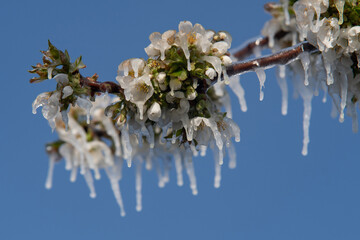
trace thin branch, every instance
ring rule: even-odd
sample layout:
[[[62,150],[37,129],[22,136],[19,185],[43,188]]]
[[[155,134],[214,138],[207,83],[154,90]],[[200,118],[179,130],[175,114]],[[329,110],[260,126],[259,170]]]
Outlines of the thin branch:
[[[105,93],[120,94],[124,94],[124,90],[121,87],[121,86],[116,83],[108,81],[106,82],[98,82],[94,81],[89,77],[85,77],[81,76],[80,78],[80,82],[81,86],[86,86],[90,88],[93,94],[94,93],[98,92]]]
[[[285,65],[290,63],[298,58],[301,53],[306,52],[313,53],[319,50],[309,43],[305,41],[299,44],[281,51],[274,54],[244,62],[237,62],[231,65],[226,68],[228,76],[232,76],[255,70],[261,68],[265,69],[270,68],[276,65]]]
[[[232,55],[238,60],[242,60],[249,56],[253,55],[255,49],[260,47],[261,49],[267,47],[268,47],[269,39],[269,37],[261,37],[263,38],[259,38],[254,41],[247,43],[245,46],[238,50],[233,54]],[[289,33],[285,31],[280,31],[275,34],[274,39],[279,40],[284,37]]]

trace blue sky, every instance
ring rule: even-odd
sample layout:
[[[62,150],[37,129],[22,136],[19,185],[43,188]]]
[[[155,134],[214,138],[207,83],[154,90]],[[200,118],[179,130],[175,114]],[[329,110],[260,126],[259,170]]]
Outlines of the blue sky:
[[[42,59],[39,50],[46,50],[48,38],[59,48],[68,50],[73,59],[81,54],[87,67],[84,71],[85,75],[100,74],[100,81],[115,81],[117,64],[130,57],[145,57],[144,47],[149,44],[148,35],[155,31],[163,32],[169,29],[176,29],[179,21],[187,20],[200,23],[207,29],[226,30],[232,34],[234,46],[240,45],[248,39],[258,35],[264,23],[270,17],[262,10],[265,0],[249,1],[138,1],[27,1],[5,1],[0,6],[1,48],[0,67],[2,73],[0,153],[0,239],[159,239],[278,239],[360,239],[360,179],[359,134],[352,133],[350,117],[342,124],[330,117],[331,103],[322,104],[321,98],[314,98],[310,132],[309,156],[301,156],[302,138],[302,100],[289,99],[289,115],[281,116],[281,94],[276,82],[274,71],[268,69],[264,102],[258,100],[258,81],[254,72],[242,76],[249,112],[242,113],[236,99],[232,93],[234,119],[241,127],[241,142],[236,144],[239,165],[234,171],[224,167],[221,189],[213,189],[213,162],[211,156],[194,159],[199,190],[199,196],[192,196],[189,186],[177,187],[173,170],[169,185],[162,189],[157,188],[155,172],[145,172],[143,176],[143,211],[139,213],[135,210],[134,169],[126,169],[121,186],[127,214],[125,218],[119,217],[119,211],[106,178],[96,182],[98,197],[90,200],[85,182],[80,177],[76,183],[69,183],[69,175],[61,162],[56,168],[53,189],[49,191],[44,188],[48,160],[44,150],[44,144],[56,138],[41,115],[31,114],[31,103],[38,94],[53,88],[52,82],[30,86],[28,81],[31,77],[27,70]]]

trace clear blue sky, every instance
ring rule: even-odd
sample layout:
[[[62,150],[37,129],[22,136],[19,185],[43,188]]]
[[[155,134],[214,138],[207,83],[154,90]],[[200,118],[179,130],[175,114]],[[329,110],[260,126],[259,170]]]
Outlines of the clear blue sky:
[[[120,217],[118,208],[105,175],[96,185],[98,195],[97,199],[90,199],[85,182],[80,177],[76,183],[69,183],[69,173],[64,170],[64,164],[59,164],[55,171],[54,188],[48,192],[44,187],[48,161],[43,144],[56,138],[41,115],[32,115],[31,104],[36,95],[54,87],[53,83],[30,85],[27,80],[31,77],[27,70],[42,59],[39,50],[46,50],[48,38],[59,48],[68,50],[73,58],[81,54],[87,67],[85,74],[98,73],[103,81],[115,80],[117,65],[123,60],[133,57],[145,57],[144,47],[149,44],[148,35],[155,31],[163,32],[169,29],[176,29],[180,20],[187,20],[203,24],[205,28],[229,31],[233,37],[233,46],[240,45],[249,38],[259,35],[264,22],[270,17],[262,10],[265,0],[247,1],[231,0],[213,1],[107,1],[59,1],[3,1],[0,7],[0,45],[1,53],[0,62],[2,89],[0,96],[2,102],[0,140],[0,240],[41,239],[158,239],[245,239],[249,240],[266,239],[286,240],[339,239],[360,239],[360,134],[352,134],[350,117],[342,124],[330,117],[331,104],[321,104],[321,98],[315,98],[311,122],[309,156],[301,156],[302,138],[302,100],[289,99],[289,116],[281,116],[281,94],[276,82],[274,71],[267,71],[267,77],[264,102],[258,101],[258,82],[255,74],[249,73],[242,77],[249,109],[247,113],[242,113],[233,94],[234,119],[241,127],[241,142],[236,145],[238,156],[238,166],[234,171],[224,167],[221,189],[213,189],[213,162],[211,156],[194,159],[199,190],[199,196],[192,196],[189,186],[177,187],[173,170],[169,185],[162,189],[157,188],[155,172],[145,172],[143,187],[143,212],[135,212],[134,170],[126,168],[121,186],[127,212],[125,219]]]

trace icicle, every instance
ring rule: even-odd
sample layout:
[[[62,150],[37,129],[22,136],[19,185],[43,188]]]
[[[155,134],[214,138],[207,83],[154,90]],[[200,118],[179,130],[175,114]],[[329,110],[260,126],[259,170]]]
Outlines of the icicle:
[[[309,97],[302,99],[304,100],[304,104],[303,123],[303,129],[304,133],[303,144],[302,155],[306,156],[308,153],[308,144],[310,140],[309,137],[309,130],[311,114],[311,102],[312,98],[310,97]]]
[[[148,134],[147,139],[150,146],[150,148],[154,148],[155,144],[155,137],[153,127],[150,123],[147,127]]]
[[[49,156],[49,163],[48,172],[45,184],[45,188],[47,189],[51,189],[52,188],[53,176],[55,162],[57,158],[57,157],[56,153],[50,153]]]
[[[65,110],[61,111],[61,113],[62,119],[65,125],[65,130],[68,131],[68,114],[66,110]]]
[[[112,122],[109,118],[105,117],[104,117],[102,121],[103,124],[106,132],[112,138],[115,148],[115,156],[120,157],[121,155],[121,146],[119,134],[115,127],[114,126]]]
[[[171,162],[171,158],[170,157],[168,158],[163,159],[164,170],[163,179],[164,183],[168,183],[170,180],[170,174],[171,164],[170,166]]]
[[[65,162],[65,169],[67,170],[71,170],[73,165],[72,161],[73,149],[70,144],[62,144],[59,148],[59,154],[64,158]]]
[[[216,156],[216,154],[213,155],[215,155],[214,157],[215,171],[214,182],[214,186],[215,188],[219,188],[220,187],[221,177],[221,165],[223,164],[220,164],[219,160]]]
[[[332,102],[332,105],[331,114],[330,114],[332,118],[336,118],[338,113],[336,105],[334,100],[330,102]]]
[[[260,40],[261,42],[262,38],[258,38],[255,42],[255,45],[257,45],[253,48],[252,52],[256,58],[257,58],[261,57],[262,53],[261,52],[261,47],[259,46],[260,44]]]
[[[165,183],[161,169],[161,167],[159,163],[159,159],[154,159],[154,163],[155,163],[156,170],[158,177],[158,186],[159,188],[163,188],[165,185]]]
[[[198,193],[196,180],[193,163],[191,155],[191,153],[186,152],[185,155],[186,153],[185,159],[184,159],[186,171],[188,175],[190,183],[190,187],[193,195],[197,195]]]
[[[175,163],[175,167],[177,176],[177,185],[179,186],[183,186],[183,178],[182,169],[183,171],[182,160],[181,155],[179,153],[175,153],[177,154],[174,154]]]
[[[121,130],[121,141],[123,148],[124,154],[123,158],[127,161],[127,166],[130,168],[132,164],[132,147],[131,145],[129,133],[128,129],[128,125],[124,126],[123,127]]]
[[[227,166],[231,169],[237,168],[236,167],[236,153],[233,143],[232,145],[231,141],[228,147],[229,162],[229,166]]]
[[[115,198],[120,208],[120,214],[123,218],[126,214],[124,208],[123,200],[122,198],[119,184],[119,180],[116,175],[109,170],[110,169],[105,168],[105,170],[110,181],[111,187]]]
[[[302,52],[304,53],[300,54],[300,58],[304,71],[304,85],[307,86],[309,85],[309,74],[308,76],[310,61],[310,54],[307,52]]]
[[[100,180],[101,178],[101,176],[98,168],[96,167],[92,170],[94,171],[94,175],[96,180]]]
[[[283,4],[283,8],[285,19],[285,23],[287,26],[290,25],[290,17],[288,8],[289,6],[289,0],[284,0]]]
[[[223,97],[222,103],[224,107],[226,114],[227,117],[232,118],[232,111],[231,102],[230,95],[226,92]]]
[[[143,69],[145,64],[143,59],[135,58],[133,59],[131,59],[131,64],[133,71],[134,69],[134,75],[136,79],[139,75],[139,70]]]
[[[219,150],[219,151],[223,149],[223,143],[222,139],[221,134],[218,129],[217,123],[214,121],[208,121],[207,126],[209,126],[213,133],[216,144]]]
[[[340,80],[341,78],[340,85],[341,92],[340,94],[341,98],[340,107],[340,113],[339,122],[344,122],[344,110],[346,106],[347,97],[348,81],[346,74],[341,74],[340,72]]]
[[[264,97],[264,93],[262,89],[263,89],[266,78],[266,75],[264,69],[260,68],[257,68],[255,71],[258,77],[260,85],[260,101],[263,101]]]
[[[357,55],[356,53],[358,65],[357,63],[358,68],[360,68],[360,54],[358,53]]]
[[[176,134],[176,132],[174,131],[172,136],[171,143],[174,144],[175,144],[177,139]]]
[[[200,156],[204,157],[205,155],[206,157],[207,146],[202,145],[201,147],[200,145]]]
[[[286,78],[286,66],[282,65],[281,64],[278,68],[278,74],[277,80],[282,94],[282,98],[281,111],[282,115],[287,115],[288,109],[288,88]]]
[[[77,177],[77,173],[78,167],[74,166],[71,170],[70,178],[70,182],[75,182]]]
[[[85,98],[78,97],[76,101],[76,103],[79,107],[84,109],[86,111],[87,115],[87,124],[90,124],[90,114],[92,106],[92,103],[87,99],[83,99]]]
[[[136,169],[136,209],[138,212],[142,210],[142,175],[141,171],[142,167],[142,160],[140,159],[138,159]]]
[[[324,94],[322,100],[323,103],[326,103],[327,99],[327,95],[328,89],[325,82],[321,81],[321,85],[322,89],[324,92]]]
[[[85,171],[84,178],[89,188],[90,192],[90,196],[91,198],[95,198],[96,196],[95,188],[93,179],[90,169],[87,168]]]
[[[230,79],[228,75],[227,74],[225,66],[222,67],[223,69],[222,73],[224,78],[224,83],[227,85],[229,85],[230,81]]]
[[[232,77],[231,76],[229,85],[230,87],[237,97],[242,111],[245,112],[247,111],[247,106],[245,98],[245,92],[242,86],[241,87],[240,79],[240,75],[237,75]]]
[[[341,25],[343,24],[343,16],[344,10],[345,0],[335,0],[335,5],[339,13],[339,19],[338,24]]]
[[[334,83],[334,79],[333,75],[332,66],[330,62],[328,61],[327,61],[326,57],[323,56],[323,60],[325,69],[326,70],[327,78],[327,85],[330,85]]]
[[[349,105],[349,109],[352,119],[352,129],[354,133],[357,133],[358,131],[358,120],[356,107],[356,103],[352,103]]]

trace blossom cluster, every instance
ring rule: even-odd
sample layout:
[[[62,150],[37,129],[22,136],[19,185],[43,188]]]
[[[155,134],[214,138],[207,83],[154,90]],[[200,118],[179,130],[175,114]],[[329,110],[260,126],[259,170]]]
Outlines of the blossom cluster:
[[[58,113],[61,113],[63,121],[67,126],[68,120],[68,111],[70,105],[76,105],[87,110],[89,116],[92,105],[89,99],[89,89],[85,88],[80,85],[80,77],[79,70],[86,67],[83,63],[81,57],[77,58],[72,64],[70,61],[70,57],[67,51],[64,52],[60,51],[49,42],[49,49],[46,51],[42,51],[43,55],[43,64],[38,63],[34,68],[28,72],[39,75],[30,80],[31,83],[38,83],[50,79],[54,79],[57,83],[56,90],[39,94],[33,103],[33,113],[36,114],[37,108],[42,107],[42,113],[44,118],[48,120],[51,127],[54,131],[55,125],[55,119]]]
[[[285,66],[278,66],[278,81],[283,94],[282,113],[287,114],[287,99],[288,93],[286,79],[286,69],[292,73],[292,80],[296,93],[304,99],[304,144],[302,153],[306,156],[309,139],[309,128],[311,112],[311,103],[313,96],[319,96],[319,90],[324,90],[324,103],[328,92],[332,98],[333,108],[332,115],[339,113],[339,121],[344,122],[345,111],[353,120],[353,132],[358,131],[357,107],[360,94],[359,58],[360,54],[360,35],[359,8],[358,1],[350,0],[298,0],[292,1],[284,0],[279,4],[269,4],[265,7],[271,14],[273,18],[265,24],[262,33],[269,38],[269,47],[275,52],[280,49],[292,46],[305,40],[314,46],[320,51],[316,54],[310,54],[305,52],[299,56],[299,61],[295,61]],[[279,32],[283,33],[280,38],[276,36]]]
[[[214,186],[219,188],[224,155],[228,152],[230,169],[236,166],[236,158],[232,140],[240,141],[240,129],[232,119],[230,99],[225,85],[230,83],[239,98],[243,110],[247,111],[243,90],[238,79],[230,80],[226,73],[226,67],[233,62],[228,51],[231,46],[231,37],[227,32],[206,30],[200,25],[185,21],[179,23],[179,31],[169,30],[162,34],[153,32],[150,36],[150,45],[144,49],[150,59],[133,58],[123,61],[119,66],[117,79],[120,91],[116,92],[114,98],[110,98],[107,93],[101,97],[97,95],[91,84],[97,84],[97,74],[90,78],[83,78],[78,71],[83,66],[81,59],[72,64],[67,53],[60,52],[50,42],[48,51],[44,52],[44,63],[33,67],[32,73],[36,73],[40,76],[31,80],[35,82],[54,78],[58,83],[55,91],[40,94],[33,103],[33,112],[42,105],[42,113],[59,135],[59,141],[48,144],[47,149],[50,156],[49,169],[46,187],[51,189],[54,164],[61,159],[65,159],[65,168],[71,171],[70,181],[75,181],[78,169],[85,179],[90,190],[90,197],[96,196],[93,178],[100,179],[100,169],[104,169],[110,181],[113,192],[121,210],[121,215],[125,215],[119,184],[123,162],[126,161],[128,167],[136,165],[136,174],[137,210],[141,210],[141,170],[144,162],[147,169],[155,167],[158,174],[159,186],[163,187],[169,180],[169,173],[172,159],[176,169],[178,186],[183,185],[183,168],[188,173],[191,190],[194,195],[198,193],[192,156],[205,156],[208,148],[212,150],[215,163],[215,175]],[[89,84],[84,84],[85,79]]]

